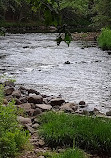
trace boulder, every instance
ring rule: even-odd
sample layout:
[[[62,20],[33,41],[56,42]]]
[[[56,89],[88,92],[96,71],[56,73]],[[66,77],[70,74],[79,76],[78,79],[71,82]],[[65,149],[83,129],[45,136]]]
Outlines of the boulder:
[[[9,88],[5,88],[4,91],[5,95],[8,96],[6,95],[11,95],[13,93],[14,89],[13,87],[7,87]]]
[[[45,144],[44,140],[40,139],[38,142],[38,145],[41,147],[43,147]]]
[[[85,102],[84,101],[80,101],[79,104],[80,109],[81,108],[85,108],[87,106]]]
[[[40,125],[37,123],[36,123],[32,125],[32,128],[37,129]]]
[[[19,100],[23,103],[27,103],[27,97],[21,97]]]
[[[34,116],[38,115],[42,113],[42,110],[38,108],[37,107],[34,111],[33,116]]]
[[[27,124],[24,125],[24,126],[26,130],[27,130],[32,134],[36,133],[35,132],[35,131],[32,127]]]
[[[60,107],[65,101],[65,100],[61,98],[57,98],[55,99],[51,99],[49,103],[50,104],[53,106],[59,105]]]
[[[22,104],[22,103],[19,99],[15,98],[14,101],[15,99],[15,104],[18,105]]]
[[[34,114],[34,109],[28,109],[30,110],[26,110],[26,113],[30,116],[32,117]]]
[[[21,116],[17,116],[18,123],[19,122],[22,124],[31,124],[31,119],[29,118],[25,118]]]
[[[51,105],[43,104],[36,104],[36,108],[39,108],[43,111],[47,110],[47,111],[52,109],[52,106]]]
[[[67,61],[63,64],[70,64],[70,61]]]
[[[30,93],[38,95],[41,94],[37,91],[33,89],[29,89],[27,90],[29,95]]]
[[[8,102],[12,100],[13,99],[12,95],[9,95],[4,97],[6,98]]]
[[[106,116],[111,116],[111,110],[107,112],[106,111]]]
[[[11,87],[14,87],[15,86],[14,82],[10,81],[5,81],[4,84],[5,88],[7,86]]]
[[[18,108],[22,108],[23,109],[27,112],[31,110],[31,104],[29,103],[25,103],[23,104],[17,105]]]
[[[62,110],[66,112],[75,112],[78,108],[78,106],[73,103],[65,103],[67,104],[63,104],[60,108],[60,110]]]
[[[16,90],[14,91],[13,91],[12,95],[14,98],[18,98],[18,100],[21,96],[21,94],[20,90]]]
[[[28,98],[28,102],[31,103],[38,104],[42,104],[43,102],[43,97],[39,95],[32,95],[34,96],[29,96]]]

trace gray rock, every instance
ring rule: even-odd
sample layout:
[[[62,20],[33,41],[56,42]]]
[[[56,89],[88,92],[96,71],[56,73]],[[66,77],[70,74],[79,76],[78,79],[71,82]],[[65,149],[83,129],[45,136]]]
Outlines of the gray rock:
[[[38,108],[37,107],[34,111],[33,116],[34,116],[38,115],[42,113],[42,110]]]
[[[29,103],[23,103],[25,104],[21,104],[16,107],[21,108],[23,108],[26,112],[30,110],[31,108],[31,104]]]
[[[45,144],[44,140],[40,139],[38,142],[38,145],[41,147],[43,147]]]
[[[39,95],[40,93],[37,91],[33,89],[28,89],[28,94],[32,93],[33,94]]]
[[[111,110],[107,112],[106,111],[106,116],[111,116]]]
[[[44,156],[40,156],[37,158],[46,158]]]
[[[40,125],[38,123],[36,123],[31,126],[35,129],[37,129]]]
[[[26,111],[27,114],[32,117],[34,114],[34,109],[30,109]]]
[[[21,97],[21,93],[20,90],[15,90],[14,92],[13,90],[12,96],[19,99]]]
[[[27,103],[27,97],[21,97],[19,100],[23,103]]]
[[[6,98],[8,102],[12,100],[13,99],[12,95],[9,95],[4,97]]]
[[[26,123],[24,127],[32,134],[36,133],[35,132],[35,131],[32,127],[27,124]]]
[[[59,105],[60,107],[65,101],[65,100],[61,98],[57,98],[55,99],[51,99],[49,103],[53,106]]]
[[[4,84],[5,88],[7,86],[11,87],[14,87],[15,86],[14,82],[10,81],[5,81]]]
[[[78,108],[78,106],[73,103],[65,103],[67,104],[63,104],[60,108],[60,110],[62,110],[66,112],[75,112]]]
[[[19,122],[22,124],[31,124],[31,119],[29,118],[25,118],[21,116],[17,116],[18,123]]]
[[[14,101],[15,99],[15,104],[18,105],[22,104],[22,103],[19,99],[15,98]]]
[[[29,96],[28,98],[28,102],[31,103],[38,104],[42,104],[43,102],[43,97],[39,95],[32,95],[34,96]]]
[[[51,105],[43,104],[36,104],[36,107],[41,109],[42,111],[47,110],[51,110],[52,108],[52,106]]]
[[[79,104],[80,109],[81,108],[85,108],[87,106],[85,102],[84,101],[80,101]]]
[[[71,64],[70,61],[67,61],[63,64]]]
[[[5,88],[4,91],[5,95],[11,95],[15,89],[12,87],[7,87],[9,88]]]

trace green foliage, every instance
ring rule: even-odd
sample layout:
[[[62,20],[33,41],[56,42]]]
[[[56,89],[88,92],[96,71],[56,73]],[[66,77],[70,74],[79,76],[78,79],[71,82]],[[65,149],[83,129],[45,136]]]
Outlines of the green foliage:
[[[87,158],[87,157],[84,152],[76,148],[74,149],[68,149],[65,151],[58,154],[59,153],[45,153],[41,155],[43,155],[47,158]]]
[[[49,112],[41,116],[40,121],[41,124],[39,133],[52,148],[55,147],[57,147],[59,145],[68,145],[73,146],[73,145],[84,149],[88,151],[90,150],[92,151],[100,154],[101,153],[107,155],[111,155],[111,121],[110,119],[100,118],[94,117],[96,118],[91,117],[68,114],[60,113]]]
[[[95,16],[93,16],[93,21],[95,26],[99,29],[103,27],[109,27],[111,24],[111,8],[110,10],[111,6],[111,0],[94,0],[93,11],[93,12]]]
[[[99,36],[97,40],[98,41],[98,45],[104,50],[111,50],[111,29],[105,28],[103,28],[100,35]]]
[[[23,149],[24,149],[25,146],[28,141],[29,136],[26,130],[25,132],[19,125],[17,121],[17,109],[14,105],[14,101],[13,101],[11,102],[10,102],[8,106],[4,107],[5,106],[0,105],[0,158],[12,158],[16,156],[18,152],[19,152]],[[1,94],[2,90],[0,93]]]

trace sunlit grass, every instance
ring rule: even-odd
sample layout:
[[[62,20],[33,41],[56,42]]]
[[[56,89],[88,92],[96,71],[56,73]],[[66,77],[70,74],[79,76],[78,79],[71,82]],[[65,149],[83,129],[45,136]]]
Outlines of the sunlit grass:
[[[75,115],[71,114],[57,113],[52,112],[48,112],[41,116],[40,121],[41,124],[39,133],[44,138],[48,145],[49,145],[53,148],[54,146],[55,148],[59,145],[69,146],[74,146],[79,147],[86,150],[86,151],[90,151],[88,150],[98,153],[104,153],[108,155],[110,154],[111,156],[111,121],[110,119],[100,118],[94,117],[96,118],[91,117]]]

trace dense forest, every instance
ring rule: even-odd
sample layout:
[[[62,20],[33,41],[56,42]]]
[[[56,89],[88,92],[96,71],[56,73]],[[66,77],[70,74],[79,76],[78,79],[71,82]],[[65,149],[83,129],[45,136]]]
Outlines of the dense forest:
[[[37,26],[44,25],[52,25],[56,26],[59,25],[66,24],[72,28],[76,31],[78,30],[87,31],[99,30],[103,27],[109,27],[111,24],[111,9],[110,11],[111,5],[111,1],[109,0],[77,0],[55,0],[57,1],[51,0],[41,0],[43,1],[37,0],[0,0],[0,20],[1,26],[5,26],[7,24],[5,23],[10,23],[14,26],[14,23],[23,23],[32,25],[39,25]]]

